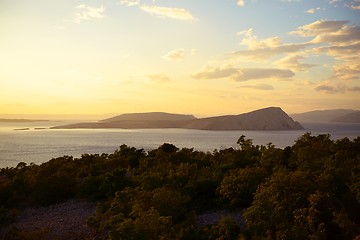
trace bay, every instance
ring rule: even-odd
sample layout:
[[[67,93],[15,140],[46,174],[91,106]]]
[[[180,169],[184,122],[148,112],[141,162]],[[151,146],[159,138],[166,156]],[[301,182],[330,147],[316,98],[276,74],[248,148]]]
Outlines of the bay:
[[[61,125],[65,123],[53,122],[47,122],[13,123],[0,123],[0,168],[9,167],[14,167],[20,162],[40,164],[54,158],[66,155],[78,157],[85,153],[91,154],[112,153],[121,145],[125,144],[132,147],[142,148],[148,151],[157,148],[164,143],[169,143],[173,144],[179,148],[193,148],[200,151],[208,151],[212,152],[216,149],[222,149],[232,147],[237,147],[236,142],[241,135],[245,135],[247,139],[252,139],[254,144],[259,145],[264,145],[271,143],[280,148],[293,145],[298,138],[306,132],[310,132],[314,135],[323,134],[331,134],[332,139],[340,139],[346,137],[353,139],[360,135],[360,124],[310,123],[302,123],[306,130],[274,131],[213,131],[178,129],[63,129],[48,129],[50,126]],[[27,129],[25,130],[13,130],[15,129]]]

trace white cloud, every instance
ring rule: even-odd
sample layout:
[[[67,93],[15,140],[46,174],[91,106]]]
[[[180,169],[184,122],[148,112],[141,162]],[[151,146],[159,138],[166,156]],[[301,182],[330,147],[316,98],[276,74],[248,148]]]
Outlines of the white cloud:
[[[169,52],[162,57],[163,58],[166,60],[171,61],[179,61],[183,59],[184,57],[184,49],[176,49],[174,50],[173,50]]]
[[[312,41],[312,42],[317,43],[325,43],[341,45],[346,45],[354,43],[360,41],[360,27],[358,26],[343,26],[342,28],[336,31],[330,32],[324,32],[317,35]]]
[[[297,30],[290,32],[290,34],[303,36],[304,37],[308,37],[315,36],[319,34],[327,33],[336,32],[342,29],[345,24],[349,22],[347,21],[333,21],[319,20],[310,24],[299,27]]]
[[[172,8],[156,6],[144,6],[146,5],[140,7],[140,9],[152,15],[155,15],[160,17],[169,18],[180,20],[190,21],[194,21],[195,19],[190,12],[184,9],[180,8]]]
[[[106,8],[102,6],[98,7],[92,7],[82,4],[76,7],[77,11],[78,10],[75,14],[75,19],[73,20],[77,23],[79,23],[84,20],[97,19],[101,19],[105,17],[106,17],[105,12]]]
[[[134,6],[139,5],[140,1],[141,0],[121,0],[118,2],[122,5],[130,6]]]
[[[360,64],[358,64],[360,57],[360,26],[352,26],[346,25],[349,21],[329,21],[321,20],[298,28],[294,33],[306,37],[313,37],[310,43],[319,44],[328,44],[324,46],[313,48],[308,51],[309,54],[325,54],[336,60],[333,66],[334,75],[330,79],[345,80],[360,79]]]
[[[262,40],[258,40],[256,36],[254,35],[253,31],[254,30],[250,28],[250,29],[243,31],[237,33],[237,35],[243,35],[245,36],[239,44],[247,46],[249,50],[259,49],[260,48],[277,47],[277,46],[281,45],[281,41],[279,37],[273,37]]]
[[[293,53],[303,49],[311,45],[311,43],[288,44],[284,44],[279,37],[272,37],[260,40],[255,36],[252,29],[250,29],[236,33],[240,36],[244,36],[239,44],[247,47],[247,50],[243,50],[234,52],[227,54],[227,57],[233,58],[246,59],[246,60],[262,62],[276,55],[287,53]]]
[[[290,70],[277,69],[259,68],[235,68],[230,66],[216,67],[206,66],[198,72],[192,75],[195,79],[213,79],[228,78],[235,81],[244,81],[260,79],[287,79],[293,77],[294,73]]]
[[[309,14],[313,14],[321,9],[320,7],[316,8],[313,8],[306,11],[305,12]]]
[[[296,54],[291,54],[293,55],[289,55],[273,63],[277,66],[284,69],[290,69],[295,72],[308,70],[309,68],[314,67],[317,65],[311,64],[301,63],[300,60],[304,59],[304,56],[303,56]]]

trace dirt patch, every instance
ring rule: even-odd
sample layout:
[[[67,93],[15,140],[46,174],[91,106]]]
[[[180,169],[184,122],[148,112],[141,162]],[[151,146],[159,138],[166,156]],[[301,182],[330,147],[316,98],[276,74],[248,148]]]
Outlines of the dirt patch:
[[[14,227],[22,231],[27,231],[48,230],[48,239],[91,239],[94,234],[91,228],[88,227],[85,223],[86,219],[95,214],[96,204],[94,203],[82,200],[69,200],[67,202],[49,206],[48,207],[28,208],[26,209],[16,217],[14,222],[5,228],[0,229],[0,238],[4,237],[7,232]]]
[[[206,226],[207,225],[213,225],[219,223],[220,219],[224,217],[230,217],[234,222],[235,223],[242,228],[245,226],[244,220],[241,211],[237,211],[233,212],[226,210],[219,210],[217,211],[207,212],[197,216],[197,226],[202,227]]]

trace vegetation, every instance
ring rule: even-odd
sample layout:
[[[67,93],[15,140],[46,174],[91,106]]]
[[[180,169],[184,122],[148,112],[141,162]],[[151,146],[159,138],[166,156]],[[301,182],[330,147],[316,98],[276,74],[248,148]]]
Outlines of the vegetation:
[[[360,137],[353,139],[331,140],[329,135],[312,136],[309,132],[298,139],[292,147],[280,149],[271,144],[264,146],[255,146],[250,139],[241,136],[238,141],[238,148],[229,148],[205,153],[186,148],[180,149],[171,144],[165,143],[157,149],[148,152],[123,145],[112,154],[85,154],[78,158],[67,156],[53,159],[40,165],[20,163],[14,168],[0,169],[0,227],[10,223],[13,216],[25,206],[32,205],[49,205],[75,198],[85,198],[98,203],[97,213],[86,222],[97,231],[96,239],[267,239],[353,239],[360,234]],[[199,224],[198,218],[202,213],[224,210],[229,213],[214,223],[205,225]],[[18,230],[13,230],[8,235],[8,239],[16,239],[11,236],[26,236]],[[244,223],[239,223],[230,213],[243,214]],[[44,236],[46,232],[32,233],[38,239]],[[35,239],[28,236],[23,239]]]

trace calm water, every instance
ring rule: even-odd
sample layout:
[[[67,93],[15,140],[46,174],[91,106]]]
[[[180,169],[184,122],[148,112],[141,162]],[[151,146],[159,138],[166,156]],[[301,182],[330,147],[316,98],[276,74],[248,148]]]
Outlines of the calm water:
[[[296,139],[306,132],[310,132],[314,135],[326,133],[331,134],[333,139],[337,139],[346,137],[353,139],[360,135],[360,124],[303,124],[306,130],[286,131],[210,131],[175,129],[138,129],[134,130],[112,129],[91,129],[67,130],[33,129],[64,124],[57,122],[41,122],[37,123],[0,123],[0,168],[5,167],[14,167],[20,162],[40,164],[53,158],[65,155],[71,155],[75,157],[79,157],[84,153],[113,153],[120,145],[124,144],[138,148],[143,148],[147,150],[155,149],[164,143],[171,143],[180,148],[186,147],[198,150],[211,152],[215,149],[221,149],[231,147],[236,147],[236,141],[242,134],[247,137],[253,139],[254,144],[264,145],[270,142],[281,148],[293,145]],[[30,128],[30,130],[22,130],[14,131],[18,128]]]

